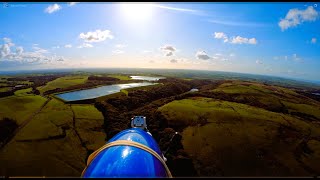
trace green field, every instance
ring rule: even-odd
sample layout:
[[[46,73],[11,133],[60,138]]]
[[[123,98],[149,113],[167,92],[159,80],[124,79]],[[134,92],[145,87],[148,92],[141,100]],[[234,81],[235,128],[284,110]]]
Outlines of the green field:
[[[236,94],[259,94],[263,93],[276,94],[284,94],[293,95],[298,95],[298,94],[291,90],[277,86],[272,86],[268,85],[268,86],[263,84],[251,82],[235,81],[231,81],[233,82],[229,82],[221,84],[218,88],[214,89],[213,92],[217,92],[221,91],[225,93]]]
[[[262,106],[267,109],[275,109],[273,110],[282,109],[287,109],[289,114],[296,113],[305,114],[310,117],[313,116],[318,120],[320,120],[320,103],[312,99],[303,96],[298,94],[292,90],[276,86],[269,86],[261,84],[255,83],[251,83],[238,81],[234,81],[231,83],[225,83],[221,84],[218,88],[211,90],[214,92],[221,92],[229,94],[238,102],[247,101],[251,103],[258,103]]]
[[[72,105],[72,107],[75,113],[75,117],[78,119],[103,119],[101,112],[100,112],[92,105],[78,105],[74,104],[76,105]]]
[[[11,118],[16,120],[18,124],[22,123],[25,120],[42,106],[46,100],[46,98],[36,95],[32,94],[28,94],[26,93],[31,91],[31,88],[27,89],[25,89],[19,90],[15,92],[15,95],[6,97],[0,98],[0,119],[4,118],[5,117]]]
[[[108,75],[108,77],[119,78],[117,79],[124,80],[132,80],[131,77],[130,77],[126,75]]]
[[[16,137],[18,140],[31,139],[35,139],[48,138],[52,136],[54,136],[61,135],[63,131],[62,132],[61,126],[66,126],[71,127],[72,123],[72,118],[73,116],[69,106],[55,99],[53,99],[49,101],[49,102],[42,110],[42,111],[37,114],[30,123],[26,125]]]
[[[72,105],[72,108],[75,114],[76,121],[75,122],[75,126],[80,135],[84,142],[86,142],[86,145],[89,150],[95,150],[99,148],[104,144],[105,144],[105,134],[102,129],[104,120],[102,113],[97,110],[93,105]]]
[[[0,166],[4,167],[0,173],[4,174],[19,175],[38,175],[55,176],[58,174],[62,176],[80,176],[81,173],[85,166],[85,161],[87,154],[87,150],[96,150],[104,144],[105,135],[102,130],[103,121],[103,117],[101,113],[95,109],[93,105],[69,105],[53,98],[49,102],[39,113],[35,115],[33,119],[25,126],[3,150],[0,154]]]
[[[2,87],[4,88],[0,88],[0,92],[6,92],[11,90],[11,87]],[[0,84],[1,86],[1,82]]]
[[[195,97],[171,102],[157,109],[168,119],[170,125],[174,126],[181,125],[188,126],[182,131],[184,149],[191,156],[196,167],[196,169],[200,169],[198,173],[203,176],[213,174],[231,176],[241,176],[264,175],[268,176],[276,175],[283,176],[295,174],[296,175],[307,175],[308,173],[296,159],[297,158],[294,152],[298,149],[298,145],[304,137],[315,138],[320,138],[320,125],[305,122],[291,116],[272,112],[259,108],[237,103],[216,100],[209,98]],[[318,152],[305,156],[310,159],[315,158],[309,165],[319,172],[320,171],[319,142],[311,140],[307,143],[313,143],[312,148]]]
[[[122,89],[121,88],[120,92],[124,93],[127,97],[129,92],[125,89]]]
[[[65,88],[76,85],[80,84],[84,84],[87,81],[88,77],[87,75],[78,75],[76,76],[68,76],[59,78],[49,82],[44,86],[38,87],[38,91],[39,89],[40,93],[42,93],[46,91],[51,90],[58,88]]]

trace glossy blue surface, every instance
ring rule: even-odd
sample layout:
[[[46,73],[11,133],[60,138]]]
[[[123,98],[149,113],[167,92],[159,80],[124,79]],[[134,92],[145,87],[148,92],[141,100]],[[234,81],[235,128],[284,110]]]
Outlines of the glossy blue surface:
[[[149,153],[141,149],[135,147],[129,146],[115,146],[107,149],[97,155],[92,161],[87,168],[85,173],[84,173],[83,177],[167,177],[165,169],[159,160]],[[144,131],[138,128],[130,128],[132,129],[125,130],[117,134],[111,139],[107,142],[112,142],[118,140],[129,140],[137,142],[145,145],[149,147],[162,156],[161,151],[153,137]]]

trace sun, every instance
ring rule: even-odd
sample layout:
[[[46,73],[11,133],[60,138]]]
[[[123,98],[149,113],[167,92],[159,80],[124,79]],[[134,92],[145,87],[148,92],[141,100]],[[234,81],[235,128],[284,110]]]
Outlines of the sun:
[[[121,4],[121,11],[125,18],[130,21],[137,21],[144,22],[151,19],[152,17],[153,12],[153,8],[152,4],[138,3],[127,3],[125,4]]]

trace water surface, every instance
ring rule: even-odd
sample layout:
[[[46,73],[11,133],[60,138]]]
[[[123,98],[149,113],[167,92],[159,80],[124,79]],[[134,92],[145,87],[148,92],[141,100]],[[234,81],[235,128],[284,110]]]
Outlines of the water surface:
[[[108,85],[90,89],[75,91],[64,93],[63,93],[56,95],[58,97],[66,101],[74,101],[78,100],[91,99],[103,96],[108,95],[115,93],[120,92],[121,89],[125,89],[129,88],[146,86],[151,85],[158,84],[156,83],[147,82],[144,82],[140,83],[136,83],[120,84]]]
[[[132,78],[130,79],[139,80],[154,81],[158,81],[160,79],[165,79],[165,77],[157,77],[143,76],[129,76]]]

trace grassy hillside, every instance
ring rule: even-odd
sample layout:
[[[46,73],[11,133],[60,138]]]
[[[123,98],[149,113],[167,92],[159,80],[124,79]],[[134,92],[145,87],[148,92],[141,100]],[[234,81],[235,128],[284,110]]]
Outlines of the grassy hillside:
[[[93,105],[72,105],[72,108],[75,115],[75,127],[79,135],[83,142],[85,142],[86,146],[87,149],[93,151],[101,147],[106,142],[105,139],[106,135],[103,131],[103,117],[102,113],[97,110]]]
[[[37,115],[23,128],[16,135],[0,152],[0,166],[2,167],[0,171],[1,175],[22,176],[68,176],[79,177],[85,166],[86,160],[88,153],[101,147],[105,142],[105,136],[101,129],[103,122],[101,113],[94,108],[93,105],[68,105],[56,99],[51,99]]]
[[[46,91],[51,90],[58,88],[65,88],[76,85],[80,84],[84,84],[86,81],[88,77],[87,75],[78,75],[76,76],[68,76],[59,78],[49,82],[44,86],[38,87],[38,91],[39,89],[40,93],[42,93]]]
[[[15,95],[7,97],[1,98],[0,99],[0,120],[4,117],[15,119],[19,125],[21,123],[36,111],[43,105],[46,100],[47,99],[40,96],[32,94],[28,94],[26,93],[31,91],[31,88],[27,88],[29,89],[24,89],[16,91]]]
[[[320,161],[316,162],[319,158],[319,145],[320,131],[320,125],[303,121],[292,116],[268,111],[243,104],[212,99],[210,98],[195,97],[171,102],[163,106],[158,109],[168,120],[169,125],[174,127],[181,126],[187,127],[182,131],[184,149],[192,158],[200,176],[224,175],[229,176],[272,176],[311,175],[309,173],[320,172]],[[307,147],[314,151],[312,154],[305,149],[301,149],[302,143],[311,144]],[[307,163],[307,159],[315,159]]]
[[[263,108],[267,110],[289,114],[300,117],[306,120],[320,120],[320,104],[319,102],[309,98],[301,95],[297,93],[292,90],[276,86],[271,86],[257,83],[237,81],[233,81],[231,82],[223,83],[217,88],[212,90],[212,92],[217,93],[224,93],[231,97],[232,97],[233,101],[250,105]]]

